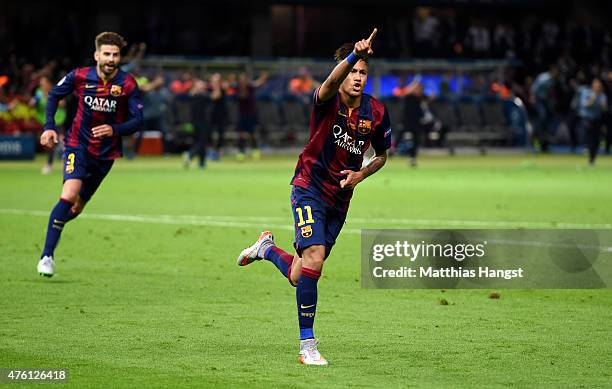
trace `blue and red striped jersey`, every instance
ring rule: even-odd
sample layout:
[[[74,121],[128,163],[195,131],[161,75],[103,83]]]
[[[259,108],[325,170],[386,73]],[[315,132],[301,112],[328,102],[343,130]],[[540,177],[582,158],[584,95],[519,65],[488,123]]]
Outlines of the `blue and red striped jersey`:
[[[308,142],[299,157],[291,184],[304,188],[320,196],[326,203],[343,211],[347,211],[353,190],[342,189],[339,182],[346,177],[339,172],[345,170],[359,171],[362,167],[363,155],[370,145],[380,154],[391,146],[391,127],[389,115],[383,103],[368,94],[362,94],[360,106],[351,110],[342,102],[339,94],[327,101],[318,101],[318,88],[314,93],[314,105],[310,120],[310,137]]]
[[[141,129],[143,118],[142,113],[143,105],[137,83],[132,75],[121,70],[109,81],[105,83],[98,75],[95,66],[74,69],[60,80],[53,88],[49,94],[46,110],[46,118],[45,129],[55,129],[54,117],[59,100],[72,93],[76,95],[78,102],[78,108],[71,127],[66,131],[65,142],[66,147],[79,147],[85,149],[92,156],[99,159],[115,159],[122,156],[122,145],[121,136],[131,134]],[[113,129],[113,136],[100,138],[94,138],[91,129],[102,124],[109,124]]]

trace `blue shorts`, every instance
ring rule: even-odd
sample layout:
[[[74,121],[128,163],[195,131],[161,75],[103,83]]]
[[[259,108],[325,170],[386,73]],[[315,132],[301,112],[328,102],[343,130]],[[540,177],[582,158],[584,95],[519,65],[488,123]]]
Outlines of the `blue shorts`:
[[[297,253],[301,256],[303,250],[308,247],[314,245],[323,245],[326,249],[325,258],[328,257],[345,222],[347,212],[343,212],[334,207],[327,204],[318,196],[298,186],[293,186],[291,194],[291,200],[292,210],[294,218],[295,236],[294,246]]]
[[[114,160],[103,160],[95,158],[88,154],[86,150],[75,148],[66,148],[63,154],[64,166],[63,172],[64,176],[64,181],[71,179],[81,179],[82,185],[79,195],[84,202],[88,202],[112,167]]]

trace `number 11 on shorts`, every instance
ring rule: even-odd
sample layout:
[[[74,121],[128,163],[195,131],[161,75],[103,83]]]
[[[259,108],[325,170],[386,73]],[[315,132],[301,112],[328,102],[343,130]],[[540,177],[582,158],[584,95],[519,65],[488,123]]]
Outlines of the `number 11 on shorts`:
[[[303,225],[305,224],[309,224],[314,223],[314,220],[312,214],[311,206],[307,205],[303,207],[306,212],[307,219],[305,220],[304,220],[302,208],[296,208],[296,212],[298,215],[299,221],[297,225],[298,227]]]

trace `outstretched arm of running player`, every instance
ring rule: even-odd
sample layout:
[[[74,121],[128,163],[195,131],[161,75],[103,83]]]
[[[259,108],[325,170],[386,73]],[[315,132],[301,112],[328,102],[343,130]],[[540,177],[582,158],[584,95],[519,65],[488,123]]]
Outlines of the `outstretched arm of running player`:
[[[59,139],[56,129],[55,116],[59,102],[65,97],[73,92],[75,87],[75,71],[71,71],[56,84],[49,93],[45,109],[46,122],[44,126],[44,130],[40,139],[40,144],[45,147],[50,148],[57,144]]]

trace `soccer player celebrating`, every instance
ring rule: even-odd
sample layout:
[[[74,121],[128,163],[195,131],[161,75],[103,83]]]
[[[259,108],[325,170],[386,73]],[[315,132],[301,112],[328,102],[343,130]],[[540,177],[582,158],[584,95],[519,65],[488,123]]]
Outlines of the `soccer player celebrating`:
[[[314,93],[314,105],[310,121],[310,139],[299,157],[292,182],[291,203],[295,224],[295,256],[276,246],[271,232],[263,232],[255,243],[241,252],[237,260],[238,265],[245,266],[257,260],[265,259],[273,263],[296,289],[296,295],[300,333],[299,363],[310,365],[327,365],[326,359],[322,357],[317,348],[318,342],[314,337],[313,328],[317,302],[317,284],[325,260],[329,255],[344,223],[354,188],[363,180],[377,171],[385,164],[391,141],[391,131],[389,115],[383,104],[371,96],[363,93],[368,75],[368,57],[373,54],[372,44],[377,32],[375,28],[369,37],[354,44],[344,44],[334,53],[337,64],[328,77]],[[376,154],[366,166],[362,167],[363,155],[371,144]]]
[[[49,277],[53,276],[55,265],[53,258],[54,252],[65,224],[78,216],[110,170],[115,159],[122,156],[122,145],[121,136],[131,134],[139,130],[142,125],[142,104],[138,87],[133,76],[119,69],[120,51],[126,44],[123,37],[113,32],[103,32],[96,37],[94,57],[96,66],[75,69],[61,79],[49,94],[46,109],[46,119],[45,130],[41,136],[40,143],[47,148],[59,142],[54,117],[60,100],[71,93],[76,95],[78,102],[78,109],[71,127],[65,136],[63,188],[60,199],[51,212],[48,224],[45,244],[37,269],[39,274]]]

